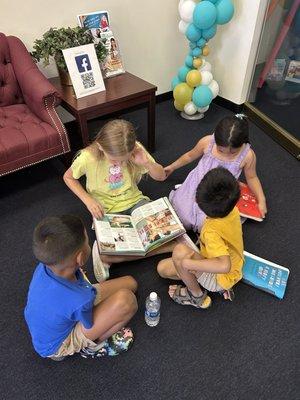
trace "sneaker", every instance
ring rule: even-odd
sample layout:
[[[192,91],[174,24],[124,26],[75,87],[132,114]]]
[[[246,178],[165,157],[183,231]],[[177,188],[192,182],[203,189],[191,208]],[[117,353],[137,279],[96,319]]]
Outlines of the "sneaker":
[[[130,328],[123,328],[114,334],[109,338],[103,342],[101,342],[98,346],[91,348],[84,348],[80,351],[80,355],[84,358],[99,358],[107,356],[116,356],[124,352],[128,351],[131,347],[133,343],[133,334]]]
[[[94,274],[96,279],[99,283],[104,281],[108,279],[109,277],[109,269],[110,265],[106,263],[103,262],[100,257],[97,242],[95,239],[92,250],[93,268]]]

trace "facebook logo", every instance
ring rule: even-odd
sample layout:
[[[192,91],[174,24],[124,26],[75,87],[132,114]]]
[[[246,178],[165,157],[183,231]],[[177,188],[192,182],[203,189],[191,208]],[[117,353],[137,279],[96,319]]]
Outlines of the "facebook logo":
[[[87,54],[82,54],[84,55],[76,56],[75,59],[79,73],[81,73],[89,71],[92,69],[91,66],[89,58]]]

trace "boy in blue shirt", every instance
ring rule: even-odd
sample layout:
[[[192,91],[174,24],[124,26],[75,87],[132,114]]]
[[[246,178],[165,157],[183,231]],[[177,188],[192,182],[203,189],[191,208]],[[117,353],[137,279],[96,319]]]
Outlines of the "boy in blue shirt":
[[[29,289],[27,304],[25,310],[25,316],[36,352],[43,357],[49,357],[54,360],[60,360],[69,355],[80,352],[83,357],[101,357],[107,355],[116,355],[131,348],[133,340],[133,334],[129,328],[123,328],[137,310],[137,304],[135,294],[137,287],[136,281],[130,276],[114,279],[99,284],[91,285],[84,277],[80,268],[85,265],[90,255],[90,248],[86,231],[82,222],[79,218],[69,215],[64,215],[60,217],[49,217],[42,220],[34,230],[33,241],[33,251],[36,257],[40,262],[36,268]]]

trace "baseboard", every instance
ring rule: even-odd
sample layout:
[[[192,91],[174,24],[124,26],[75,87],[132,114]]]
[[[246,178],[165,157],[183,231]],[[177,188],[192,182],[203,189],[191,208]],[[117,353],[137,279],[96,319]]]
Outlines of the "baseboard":
[[[230,101],[219,96],[217,96],[212,102],[227,109],[235,113],[240,113],[243,109],[244,104],[238,105]],[[174,92],[170,91],[165,93],[157,95],[156,98],[156,102],[159,103],[163,101],[169,100],[173,98],[173,93]]]

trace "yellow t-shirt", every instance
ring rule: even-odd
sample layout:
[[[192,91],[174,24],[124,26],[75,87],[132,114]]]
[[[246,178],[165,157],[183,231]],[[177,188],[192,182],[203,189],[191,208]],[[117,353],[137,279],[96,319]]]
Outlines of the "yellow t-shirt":
[[[243,253],[243,238],[239,212],[236,206],[225,218],[211,218],[207,217],[202,228],[200,237],[201,249],[200,253],[205,258],[213,258],[226,255],[229,255],[231,262],[231,268],[229,273],[223,274],[217,274],[217,281],[220,286],[225,289],[229,289],[239,281],[242,277],[242,268],[244,260]]]
[[[113,164],[105,157],[98,159],[88,150],[82,150],[73,162],[71,167],[74,179],[78,179],[84,175],[86,176],[86,190],[92,197],[103,205],[106,213],[116,213],[126,210],[130,208],[143,198],[148,199],[138,188],[137,184],[131,175],[127,164],[123,163]],[[145,174],[149,171],[145,168],[141,168],[141,174]],[[154,159],[146,151],[149,160],[154,162]],[[142,146],[138,142],[137,146]]]

